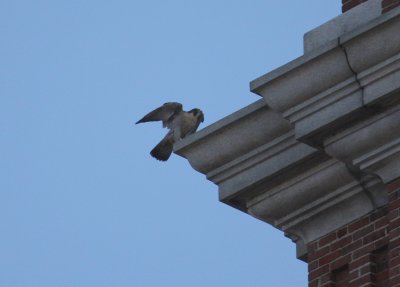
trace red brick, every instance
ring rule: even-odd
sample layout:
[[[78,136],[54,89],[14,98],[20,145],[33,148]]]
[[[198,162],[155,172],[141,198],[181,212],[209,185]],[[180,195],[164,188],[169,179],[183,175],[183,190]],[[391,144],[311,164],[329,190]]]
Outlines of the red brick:
[[[363,284],[369,283],[371,282],[371,278],[370,274],[367,274],[363,276],[350,282],[349,286],[355,287],[359,287],[364,285]]]
[[[325,265],[309,273],[308,277],[309,281],[313,280],[319,277],[324,274],[329,272],[329,265]]]
[[[351,273],[350,271],[348,279],[350,281],[355,279],[359,277],[359,270],[357,269],[355,271],[354,269]]]
[[[371,225],[369,225],[355,232],[354,232],[353,236],[353,240],[355,241],[360,238],[370,233],[374,230],[372,223]]]
[[[398,189],[400,189],[400,179],[396,179],[398,180],[393,181],[387,185],[387,187],[389,191],[390,192],[394,191]],[[382,3],[383,8],[389,5],[394,4],[392,3],[388,3],[388,1],[387,0],[383,0]],[[399,2],[398,0],[397,2]]]
[[[360,239],[348,245],[343,248],[343,252],[347,253],[350,252],[351,252],[358,249],[362,247],[362,239]]]
[[[366,0],[352,0],[350,1],[345,1],[347,2],[343,3],[342,8],[342,12],[345,12],[349,10],[362,3],[368,1]]]
[[[389,239],[392,241],[396,239],[397,238],[399,238],[400,234],[400,227],[390,230],[389,235]]]
[[[400,210],[397,209],[389,211],[388,218],[389,221],[391,221],[399,217],[399,211]]]
[[[347,226],[337,231],[337,238],[340,238],[346,235],[347,235],[348,232],[347,231],[348,227],[347,229]]]
[[[389,209],[392,210],[400,208],[400,198],[398,198],[389,202]]]
[[[365,265],[371,263],[371,256],[369,253],[365,255],[350,262],[349,267],[350,270],[353,270]]]
[[[314,242],[308,244],[308,252],[311,253],[315,252],[318,248],[318,241],[314,241]]]
[[[319,248],[320,248],[326,245],[331,243],[332,241],[336,240],[336,234],[335,232],[330,234],[329,234],[323,237],[319,240]]]
[[[343,254],[339,251],[341,250],[337,250],[337,251],[332,252],[329,254],[319,259],[319,265],[322,266],[331,262],[334,260],[335,260],[342,256],[340,255]]]
[[[388,211],[388,206],[383,206],[385,207],[382,207],[373,212],[370,216],[370,222],[375,221],[375,220],[386,216],[387,215],[389,210]]]
[[[394,257],[396,258],[392,258],[389,262],[389,266],[392,268],[395,266],[400,265],[400,257]]]
[[[363,239],[363,245],[365,245],[369,243],[377,240],[380,239],[384,238],[386,235],[386,229],[381,229],[366,235]]]
[[[310,262],[323,256],[324,256],[330,252],[330,246],[325,246],[323,248],[311,253],[308,255],[309,259]]]
[[[400,248],[398,247],[395,248],[391,247],[390,246],[389,257],[391,259],[393,259],[397,257],[400,257]]]
[[[396,247],[400,246],[400,238],[394,238],[389,241],[389,246],[392,251],[395,247]]]
[[[397,277],[390,278],[389,283],[390,281],[390,285],[388,286],[396,286],[393,284],[400,284],[400,276],[395,276]]]
[[[309,263],[308,264],[308,271],[310,272],[318,268],[319,267],[318,260],[315,260]]]
[[[350,233],[363,227],[369,224],[370,222],[368,217],[366,217],[353,223],[348,226],[348,232],[350,232]]]
[[[331,263],[330,264],[330,270],[336,270],[341,268],[347,265],[351,260],[351,256],[349,253],[348,255],[341,257],[335,260]]]
[[[391,230],[400,226],[400,218],[396,218],[392,220],[389,223],[389,229]]]
[[[400,3],[397,3],[393,4],[389,6],[387,6],[382,9],[382,13],[385,13],[395,8],[400,6]]]
[[[334,251],[340,248],[342,248],[346,246],[352,242],[352,235],[345,237],[337,241],[331,245],[331,251]]]
[[[375,230],[385,227],[387,227],[389,223],[387,217],[384,217],[379,219],[374,222],[374,226]]]
[[[340,281],[349,279],[351,282],[345,286],[361,287],[372,286],[400,286],[400,279],[396,279],[400,274],[400,192],[392,191],[397,194],[393,199],[389,210],[389,205],[378,209],[371,213],[355,221],[332,232],[313,242],[308,245],[309,273],[310,287],[335,286],[335,282],[331,282],[336,278],[336,271],[346,268],[346,279],[340,279]],[[394,285],[388,285],[389,271],[391,276],[395,276],[392,281]],[[387,253],[380,255],[384,249]],[[395,280],[399,280],[398,284]]]
[[[320,277],[319,282],[320,280],[320,285],[327,283],[333,282],[332,281],[332,275],[331,273],[327,273],[325,274],[324,274]]]
[[[377,286],[388,286],[390,285],[384,285],[385,282],[387,284],[387,282],[389,278],[388,279],[388,274],[386,272],[382,272],[378,274],[376,274],[375,278],[377,283],[378,282],[382,284]]]
[[[388,245],[389,241],[389,239],[386,235],[385,237],[380,239],[376,241],[374,245],[376,245],[373,247],[375,247],[374,249],[376,250]]]
[[[390,267],[389,274],[389,275],[391,278],[396,276],[399,275],[400,275],[400,266],[396,266],[391,268]]]
[[[396,198],[400,198],[399,197],[398,191],[389,192],[388,190],[389,195],[388,196],[389,202],[398,199]]]
[[[360,257],[366,255],[364,254],[368,254],[374,250],[374,243],[371,243],[353,252],[353,260],[354,260]]]
[[[386,6],[394,4],[399,2],[399,0],[382,0],[382,6]]]
[[[360,274],[363,275],[370,273],[372,273],[373,269],[372,271],[373,267],[372,269],[372,264],[368,264],[360,268]]]

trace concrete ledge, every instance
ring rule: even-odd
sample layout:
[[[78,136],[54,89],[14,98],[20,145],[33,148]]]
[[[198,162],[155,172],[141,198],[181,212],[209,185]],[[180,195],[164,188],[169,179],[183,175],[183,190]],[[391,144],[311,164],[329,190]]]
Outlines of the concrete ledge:
[[[306,243],[314,240],[337,228],[346,224],[364,215],[373,210],[375,206],[387,203],[386,187],[376,179],[371,179],[369,183],[370,189],[374,186],[376,192],[372,193],[375,201],[371,201],[371,197],[365,193],[364,189],[352,175],[344,164],[335,160],[329,160],[307,171],[302,172],[293,178],[289,178],[284,183],[253,199],[248,202],[248,213],[255,217],[274,225],[286,233],[296,237]],[[340,209],[340,215],[336,211]]]
[[[351,32],[338,38],[337,46],[330,44],[329,49],[318,49],[296,61],[296,65],[289,64],[290,68],[286,67],[284,75],[278,74],[274,71],[257,79],[252,82],[253,91],[263,97],[271,108],[282,113],[283,117],[291,122],[295,127],[296,138],[308,144],[321,147],[321,140],[325,135],[328,128],[331,133],[340,129],[344,122],[366,116],[369,112],[367,108],[376,105],[391,93],[400,90],[400,42],[397,37],[400,30],[400,9],[387,15],[383,15]]]
[[[348,79],[354,75],[349,66],[344,52],[337,44],[333,48],[315,57],[311,57],[303,56],[301,61],[297,61],[296,66],[294,66],[283,75],[276,77],[272,77],[268,74],[253,81],[251,85],[253,92],[262,96],[271,108],[280,112],[283,112],[295,106],[337,84]],[[271,74],[275,76],[275,71]]]
[[[264,101],[260,100],[223,119],[191,136],[177,143],[174,148],[176,153],[188,159],[193,168],[207,175],[211,171],[263,145],[273,139],[283,135],[292,129],[292,127],[289,122],[282,118],[280,114],[268,108]]]
[[[365,24],[359,19],[349,19],[342,17],[308,35],[309,39],[328,29],[327,37],[310,43],[310,51],[303,56],[251,82],[251,89],[263,98],[176,144],[174,152],[188,159],[193,168],[204,174],[218,186],[221,201],[270,224],[281,230],[297,244],[299,257],[304,255],[306,244],[358,218],[387,203],[386,183],[400,176],[400,9],[396,9]],[[348,31],[346,27],[329,30],[334,23],[353,20],[361,26],[343,35],[339,34]],[[370,0],[355,13],[366,13],[365,9],[371,5],[377,10],[377,1]]]
[[[395,178],[400,177],[400,106],[395,106],[390,109],[371,117],[364,121],[352,126],[345,130],[325,140],[325,151],[331,156],[339,159],[345,162],[350,162],[362,171],[375,174],[386,184]]]
[[[308,32],[304,36],[304,54],[308,53],[320,47],[344,34],[349,32],[357,27],[367,23],[381,15],[381,0],[369,0],[340,15],[324,24]]]
[[[349,64],[355,73],[361,73],[367,69],[399,53],[400,51],[400,42],[397,36],[400,28],[400,9],[392,12],[398,12],[388,15],[390,16],[384,15],[374,21],[375,27],[372,23],[347,35],[340,36],[340,43],[346,50],[348,56]]]

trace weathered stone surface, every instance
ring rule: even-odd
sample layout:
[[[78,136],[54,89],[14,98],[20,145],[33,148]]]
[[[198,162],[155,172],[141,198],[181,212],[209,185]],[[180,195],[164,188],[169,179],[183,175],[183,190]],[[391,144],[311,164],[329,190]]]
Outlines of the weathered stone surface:
[[[336,40],[340,36],[362,25],[367,23],[381,15],[381,0],[370,0],[340,15],[324,24],[308,32],[304,36],[304,53],[308,53],[332,40]]]
[[[364,121],[350,127],[342,133],[339,133],[334,136],[327,138],[324,144],[325,146],[325,151],[330,155],[344,161],[352,161],[369,153],[374,150],[378,149],[386,144],[400,138],[400,112],[397,107],[395,110],[389,110],[371,117]]]
[[[252,91],[262,96],[262,99],[185,139],[175,146],[175,152],[188,159],[191,165],[219,187],[220,200],[278,228],[297,244],[299,258],[304,256],[306,244],[388,203],[386,184],[400,175],[400,8],[380,16],[362,25],[360,19],[353,19],[359,27],[348,32],[350,20],[340,18],[322,27],[310,37],[328,29],[327,37],[311,44],[312,50],[301,57],[251,82]],[[328,25],[346,25],[334,29]],[[375,0],[365,5],[377,5]]]
[[[367,69],[392,57],[400,52],[400,41],[398,36],[395,35],[399,33],[400,27],[400,9],[383,15],[372,22],[354,31],[340,37],[340,43],[346,50],[350,66],[355,73],[360,73]]]
[[[283,135],[289,131],[292,127],[279,113],[268,108],[264,101],[260,100],[217,122],[180,142],[176,144],[175,149],[176,153],[188,159],[194,169],[206,174],[211,171],[239,157],[244,154],[261,146],[273,139]]]
[[[376,188],[376,193],[367,194],[365,190],[353,176],[342,162],[334,160],[329,160],[306,172],[300,174],[294,178],[288,180],[283,184],[253,199],[248,202],[248,213],[279,228],[285,232],[296,236],[305,243],[312,241],[337,228],[371,211],[377,206],[387,203],[387,197],[384,191],[384,186],[374,178],[369,183],[371,188]]]
[[[267,74],[253,81],[251,84],[252,91],[262,96],[271,108],[278,111],[283,112],[300,104],[318,94],[333,86],[354,76],[348,64],[345,54],[341,48],[337,45],[328,50],[324,49],[322,54],[318,54],[314,57],[306,56],[300,57],[295,63],[287,64],[291,66],[286,69],[286,74],[276,76],[277,72],[273,70],[272,74]]]
[[[400,9],[378,17],[373,21],[339,37],[337,46],[330,44],[298,59],[283,69],[285,73],[281,74],[274,71],[254,80],[251,85],[253,92],[260,94],[265,99],[269,106],[278,111],[295,126],[296,138],[304,142],[314,145],[320,145],[321,139],[328,129],[334,131],[341,128],[343,121],[356,118],[366,113],[365,109],[366,105],[374,105],[383,98],[400,89],[400,42],[397,34],[400,29]]]

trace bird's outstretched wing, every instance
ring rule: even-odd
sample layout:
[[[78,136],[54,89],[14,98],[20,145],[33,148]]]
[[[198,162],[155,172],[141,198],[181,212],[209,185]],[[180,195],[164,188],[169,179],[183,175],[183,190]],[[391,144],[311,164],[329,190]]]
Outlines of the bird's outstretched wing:
[[[170,102],[166,103],[162,106],[154,110],[146,115],[135,124],[146,122],[155,121],[162,121],[163,125],[163,127],[169,127],[170,122],[171,122],[175,115],[181,112],[182,112],[182,104],[175,102]]]

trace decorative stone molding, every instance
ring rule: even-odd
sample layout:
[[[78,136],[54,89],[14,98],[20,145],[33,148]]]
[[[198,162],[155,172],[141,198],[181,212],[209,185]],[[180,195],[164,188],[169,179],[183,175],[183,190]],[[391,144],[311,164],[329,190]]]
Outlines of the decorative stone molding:
[[[381,198],[379,192],[368,195],[360,184],[351,174],[343,163],[335,160],[328,160],[288,180],[284,183],[254,198],[247,203],[248,213],[279,228],[286,233],[300,239],[306,244],[351,221],[371,211],[375,205],[381,205],[387,202],[385,198]],[[380,183],[377,179],[372,179],[367,183],[370,188],[374,187]]]
[[[358,27],[367,23],[381,15],[381,0],[369,0],[366,2],[361,4],[347,12],[338,16],[316,28],[304,34],[304,53],[307,53],[333,40],[336,40],[340,36]]]
[[[328,154],[345,162],[350,162],[361,170],[366,172],[375,174],[379,176],[383,183],[388,183],[400,176],[400,106],[395,106],[388,110],[371,117],[355,125],[348,129],[329,138],[325,142],[325,150]]]
[[[304,258],[307,244],[387,203],[386,183],[400,176],[400,9],[395,9],[307,53],[303,56],[251,82],[251,90],[263,98],[176,144],[174,152],[188,159],[193,168],[202,173],[218,186],[220,200],[280,229],[298,245],[298,258]]]
[[[400,89],[400,75],[399,64],[400,42],[396,35],[400,29],[400,23],[399,10],[397,9],[380,17],[368,24],[340,37],[322,48],[305,55],[286,65],[251,82],[252,91],[262,96],[271,108],[280,112],[287,119],[295,125],[296,137],[308,143],[314,136],[314,144],[321,144],[315,133],[323,133],[328,129],[335,129],[334,125],[342,125],[341,120],[347,121],[349,117],[360,116],[360,110],[367,105],[378,104],[376,101],[380,98],[386,97],[390,93]]]
[[[211,125],[180,142],[176,144],[175,149],[178,154],[187,158],[194,169],[202,173],[207,174],[213,170],[217,169],[251,151],[255,152],[272,139],[278,138],[291,130],[291,126],[289,122],[282,118],[280,114],[268,108],[262,99],[252,104]]]

